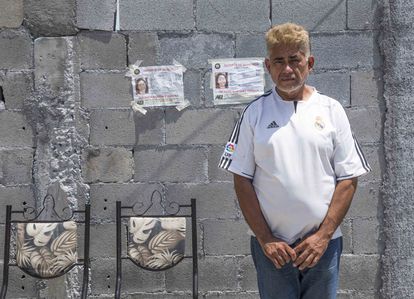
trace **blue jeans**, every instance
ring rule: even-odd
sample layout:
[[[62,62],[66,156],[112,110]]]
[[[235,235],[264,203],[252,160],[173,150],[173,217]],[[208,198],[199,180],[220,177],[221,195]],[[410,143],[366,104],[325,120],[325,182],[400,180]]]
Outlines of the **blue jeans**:
[[[342,237],[331,240],[324,254],[318,263],[312,268],[308,268],[302,271],[295,267],[291,262],[284,265],[281,269],[277,269],[271,261],[265,256],[259,243],[255,237],[251,237],[251,248],[253,260],[256,268],[257,274],[258,286],[261,299],[335,299],[337,290],[339,273],[339,262],[342,249]]]

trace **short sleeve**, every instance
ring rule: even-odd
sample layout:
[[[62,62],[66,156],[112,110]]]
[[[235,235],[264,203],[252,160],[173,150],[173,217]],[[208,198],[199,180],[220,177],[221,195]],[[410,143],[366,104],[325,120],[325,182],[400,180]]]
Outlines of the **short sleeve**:
[[[360,176],[371,171],[371,169],[355,137],[352,133],[348,118],[342,106],[338,103],[334,110],[335,112],[334,116],[336,128],[336,132],[334,154],[333,160],[335,173],[337,180],[342,180]]]
[[[248,106],[243,112],[240,118],[237,122],[225,147],[218,166],[223,169],[228,171],[248,178],[253,179],[255,170],[255,166],[253,142],[253,129],[251,125]]]

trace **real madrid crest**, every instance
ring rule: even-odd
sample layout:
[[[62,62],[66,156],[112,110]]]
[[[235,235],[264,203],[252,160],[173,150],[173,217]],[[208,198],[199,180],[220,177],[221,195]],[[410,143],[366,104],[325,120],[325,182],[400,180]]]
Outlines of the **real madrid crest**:
[[[315,119],[314,125],[317,130],[323,130],[325,128],[325,124],[321,116],[317,116]]]

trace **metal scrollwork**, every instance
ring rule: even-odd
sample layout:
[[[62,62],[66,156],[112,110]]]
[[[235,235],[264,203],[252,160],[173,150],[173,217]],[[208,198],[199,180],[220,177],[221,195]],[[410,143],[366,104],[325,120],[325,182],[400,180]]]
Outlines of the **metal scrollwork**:
[[[28,206],[24,207],[22,214],[24,218],[28,221],[34,221],[47,219],[53,221],[57,220],[58,221],[68,221],[73,218],[74,212],[68,207],[63,208],[60,215],[56,210],[56,205],[55,198],[51,194],[47,194],[43,200],[42,205],[39,212],[35,207]]]
[[[154,208],[158,206],[162,208],[163,213],[167,215],[176,215],[180,210],[180,205],[176,202],[170,202],[166,200],[164,202],[161,192],[158,190],[154,190],[151,195],[150,201],[149,205],[146,205],[142,202],[137,202],[133,205],[132,210],[133,211],[135,215],[140,216],[144,215],[152,208]]]

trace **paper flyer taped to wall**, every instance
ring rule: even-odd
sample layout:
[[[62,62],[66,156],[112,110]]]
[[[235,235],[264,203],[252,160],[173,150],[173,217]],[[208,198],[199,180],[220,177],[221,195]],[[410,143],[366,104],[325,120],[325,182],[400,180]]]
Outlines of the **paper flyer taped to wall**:
[[[184,66],[180,65],[139,67],[139,63],[138,61],[133,65],[131,67],[126,76],[131,77],[131,81],[134,101],[136,106],[145,107],[182,106],[187,104],[184,98],[183,74],[186,70]]]
[[[212,67],[211,86],[213,90],[214,100],[214,105],[233,104],[239,104],[249,102],[256,97],[264,93],[265,80],[264,75],[263,58],[239,58],[235,59],[218,59],[208,60]]]

